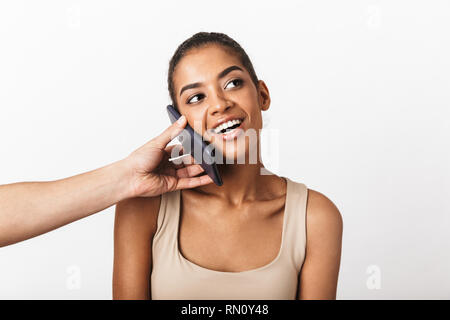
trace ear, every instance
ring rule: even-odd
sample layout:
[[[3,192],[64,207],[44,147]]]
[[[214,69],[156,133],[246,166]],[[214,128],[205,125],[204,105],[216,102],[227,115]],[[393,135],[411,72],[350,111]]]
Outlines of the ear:
[[[258,96],[260,107],[262,111],[265,111],[269,109],[271,100],[270,99],[270,95],[267,87],[263,80],[259,80],[258,83],[257,92],[258,90]]]

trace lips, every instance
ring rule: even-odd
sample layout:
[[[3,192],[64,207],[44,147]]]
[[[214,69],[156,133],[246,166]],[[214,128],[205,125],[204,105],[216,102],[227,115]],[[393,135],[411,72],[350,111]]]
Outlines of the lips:
[[[219,139],[219,141],[222,140],[232,140],[238,137],[243,133],[244,129],[243,128],[245,119],[244,117],[238,127],[235,128],[230,131],[228,131],[224,133],[215,133],[214,130],[210,129],[210,136],[215,138],[215,140]]]
[[[219,126],[220,125],[229,121],[236,120],[240,120],[242,123],[244,119],[244,117],[236,116],[229,116],[224,118],[223,118],[217,121],[214,125],[209,128],[209,130],[213,130]]]
[[[215,134],[225,133],[230,131],[240,126],[243,121],[241,119],[237,119],[235,120],[231,120],[227,122],[223,123],[215,128],[214,131]]]

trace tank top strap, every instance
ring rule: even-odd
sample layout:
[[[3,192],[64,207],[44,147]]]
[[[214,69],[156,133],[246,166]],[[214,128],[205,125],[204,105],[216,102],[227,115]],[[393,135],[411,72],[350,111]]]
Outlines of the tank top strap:
[[[175,252],[177,239],[172,235],[176,234],[178,226],[178,215],[179,210],[180,190],[168,192],[161,194],[160,210],[159,208],[157,223],[157,229],[153,238],[153,242],[164,243],[164,249],[167,254],[170,252]]]
[[[285,243],[284,250],[297,269],[297,271],[300,271],[302,265],[305,257],[306,245],[306,212],[307,196],[308,190],[305,184],[293,181],[286,177],[284,177],[287,181],[287,192],[285,208],[286,220],[286,228],[284,238]]]

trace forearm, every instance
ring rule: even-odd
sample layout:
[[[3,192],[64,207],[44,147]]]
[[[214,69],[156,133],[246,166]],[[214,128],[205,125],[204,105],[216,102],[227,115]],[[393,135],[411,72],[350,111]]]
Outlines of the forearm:
[[[129,173],[124,159],[95,170],[59,180],[46,182],[23,182],[0,186],[0,247],[30,238],[39,235],[100,211],[132,195],[132,190],[130,190]]]

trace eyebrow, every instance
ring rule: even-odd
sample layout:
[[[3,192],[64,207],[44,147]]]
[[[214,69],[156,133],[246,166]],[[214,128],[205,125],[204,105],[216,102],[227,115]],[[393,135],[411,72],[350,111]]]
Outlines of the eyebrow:
[[[229,67],[228,67],[218,74],[217,79],[220,79],[224,77],[229,73],[234,70],[238,70],[243,71],[243,69],[238,66],[234,65]],[[199,87],[203,84],[201,82],[197,82],[195,83],[189,84],[183,87],[180,92],[180,97],[184,91],[190,89]]]

